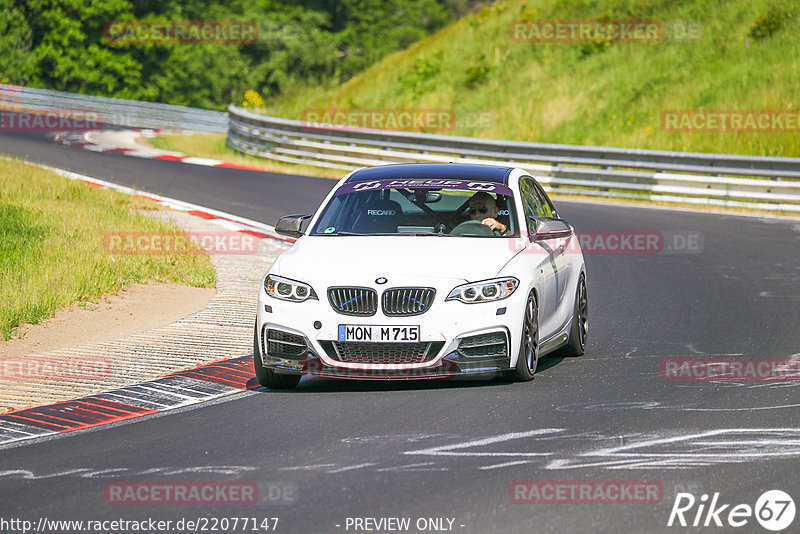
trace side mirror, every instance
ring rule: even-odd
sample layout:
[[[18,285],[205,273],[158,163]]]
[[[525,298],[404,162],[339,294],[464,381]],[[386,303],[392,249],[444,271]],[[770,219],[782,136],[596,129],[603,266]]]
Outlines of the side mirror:
[[[540,241],[552,239],[567,238],[571,236],[574,230],[567,222],[562,219],[554,218],[541,218],[529,217],[535,230],[532,241]]]
[[[303,235],[302,226],[304,221],[312,217],[312,215],[306,214],[297,214],[281,217],[275,227],[276,232],[283,235],[296,238]]]

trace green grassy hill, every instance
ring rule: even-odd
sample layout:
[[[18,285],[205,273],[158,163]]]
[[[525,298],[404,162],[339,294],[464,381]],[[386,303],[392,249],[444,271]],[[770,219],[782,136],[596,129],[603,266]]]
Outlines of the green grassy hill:
[[[663,131],[661,117],[664,110],[776,109],[797,111],[800,106],[800,7],[794,0],[691,0],[679,3],[668,0],[615,0],[600,7],[590,0],[497,1],[405,50],[389,56],[340,87],[306,86],[266,103],[268,114],[301,120],[304,109],[443,108],[455,111],[456,127],[444,133],[539,142],[800,157],[799,133],[678,133]],[[589,20],[656,20],[664,24],[665,36],[659,43],[538,43],[512,41],[509,27],[515,20]],[[696,35],[683,36],[687,29]]]

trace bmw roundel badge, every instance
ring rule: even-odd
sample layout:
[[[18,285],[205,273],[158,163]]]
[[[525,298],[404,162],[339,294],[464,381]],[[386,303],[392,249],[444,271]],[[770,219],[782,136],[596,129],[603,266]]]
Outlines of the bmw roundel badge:
[[[378,284],[383,285],[381,284],[386,284],[388,280],[384,277],[380,277],[375,280],[375,282]]]

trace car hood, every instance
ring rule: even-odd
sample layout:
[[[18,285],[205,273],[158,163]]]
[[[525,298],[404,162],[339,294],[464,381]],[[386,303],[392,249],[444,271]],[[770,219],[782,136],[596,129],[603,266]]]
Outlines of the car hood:
[[[408,279],[415,278],[433,278],[472,281],[482,280],[494,277],[516,253],[512,239],[500,238],[445,237],[437,236],[303,236],[289,249],[284,252],[270,271],[279,275],[303,281],[340,279],[339,280],[383,277]]]

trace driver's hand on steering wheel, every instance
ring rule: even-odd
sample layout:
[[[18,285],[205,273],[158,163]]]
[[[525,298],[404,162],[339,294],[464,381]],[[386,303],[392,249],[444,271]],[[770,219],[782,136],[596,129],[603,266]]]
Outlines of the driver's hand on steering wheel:
[[[507,230],[507,227],[493,218],[486,218],[481,221],[481,223],[487,226],[492,230],[496,230],[503,233]]]

